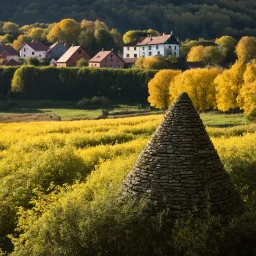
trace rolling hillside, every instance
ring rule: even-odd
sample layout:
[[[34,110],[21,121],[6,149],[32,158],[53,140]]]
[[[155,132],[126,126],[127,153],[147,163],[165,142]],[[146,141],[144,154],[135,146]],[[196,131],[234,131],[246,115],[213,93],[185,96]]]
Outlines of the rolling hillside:
[[[94,20],[99,19],[105,22],[110,28],[114,27],[123,32],[132,29],[146,29],[150,28],[155,29],[161,32],[167,32],[174,31],[176,35],[183,39],[203,37],[206,38],[215,38],[225,34],[237,37],[244,35],[256,36],[256,2],[253,0],[243,0],[239,1],[233,0],[173,0],[169,1],[165,0],[152,1],[140,0],[133,1],[129,0],[97,0],[95,1],[85,0],[1,0],[0,13],[0,20],[5,21],[13,21],[22,25],[39,22],[44,23],[50,23],[58,21],[66,17],[70,17],[79,21],[83,19]]]

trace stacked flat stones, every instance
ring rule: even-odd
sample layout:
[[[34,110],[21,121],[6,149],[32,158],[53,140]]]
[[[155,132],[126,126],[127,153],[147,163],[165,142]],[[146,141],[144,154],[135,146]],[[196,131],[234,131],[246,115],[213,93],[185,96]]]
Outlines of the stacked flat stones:
[[[174,105],[167,112],[164,119],[147,145],[140,155],[135,165],[124,181],[122,187],[123,191],[122,198],[130,197],[140,199],[144,198],[147,203],[148,209],[153,215],[168,208],[168,215],[172,218],[185,215],[189,212],[198,217],[205,218],[209,212],[224,219],[243,213],[243,204],[239,194],[232,183],[229,175],[225,170],[199,116],[187,94],[183,93],[179,97]]]

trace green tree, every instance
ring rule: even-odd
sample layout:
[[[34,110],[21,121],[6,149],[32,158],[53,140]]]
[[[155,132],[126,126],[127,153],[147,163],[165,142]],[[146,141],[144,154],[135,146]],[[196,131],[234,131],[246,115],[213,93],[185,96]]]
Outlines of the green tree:
[[[217,44],[221,47],[221,51],[224,57],[227,62],[234,62],[236,58],[235,53],[235,47],[237,43],[237,42],[233,37],[229,36],[223,36],[221,37],[216,39],[215,42]]]
[[[83,58],[82,58],[78,60],[76,64],[77,67],[84,67],[88,66],[88,60]]]
[[[2,28],[5,33],[17,35],[19,31],[19,25],[15,23],[11,22],[5,22]]]
[[[219,49],[215,46],[205,46],[203,52],[203,60],[205,64],[212,65],[219,64],[222,60],[222,55]]]
[[[159,34],[160,33],[155,30],[150,29],[148,30],[130,30],[125,33],[123,37],[123,40],[125,44],[126,44],[135,40],[140,37],[147,37],[149,35],[154,36],[158,36]]]

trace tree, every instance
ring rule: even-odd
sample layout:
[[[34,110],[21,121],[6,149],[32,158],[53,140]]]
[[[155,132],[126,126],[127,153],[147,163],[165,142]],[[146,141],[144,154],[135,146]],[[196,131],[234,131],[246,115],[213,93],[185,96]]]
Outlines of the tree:
[[[246,115],[248,116],[252,114],[256,114],[256,63],[249,63],[251,64],[247,64],[246,69],[244,73],[244,85],[243,83],[241,90],[240,88],[239,94],[237,98],[238,103],[241,109],[243,109]]]
[[[196,62],[203,62],[204,60],[204,47],[201,45],[197,46],[195,46],[191,48],[187,56],[187,61]]]
[[[2,28],[5,33],[12,34],[16,34],[14,35],[18,34],[19,30],[19,28],[18,24],[11,22],[5,22]]]
[[[147,37],[149,35],[154,36],[158,36],[159,34],[160,33],[155,30],[150,29],[146,30],[130,30],[125,33],[123,37],[123,40],[125,44],[126,44],[135,40],[139,38],[140,37]]]
[[[77,67],[84,67],[88,66],[88,60],[83,58],[82,58],[78,60],[76,64]]]
[[[13,48],[15,48],[17,50],[22,46],[24,42],[29,42],[31,39],[26,36],[22,35],[19,35],[17,39],[13,41],[13,45],[12,43]]]
[[[151,106],[162,109],[167,109],[169,105],[169,91],[170,83],[173,79],[173,78],[181,73],[181,71],[173,70],[160,70],[148,84],[149,95],[148,100]]]
[[[179,94],[183,92],[187,92],[197,110],[207,110],[216,107],[216,94],[214,80],[222,71],[216,68],[210,69],[203,68],[199,69],[188,70],[179,75],[174,78],[170,84],[170,102],[172,102],[176,99]]]
[[[205,64],[212,65],[218,64],[220,63],[222,59],[222,55],[220,51],[217,47],[213,46],[205,46],[203,52],[203,60]]]
[[[236,58],[235,53],[235,47],[237,43],[237,42],[233,37],[229,36],[223,36],[221,37],[216,39],[215,42],[217,44],[221,47],[221,51],[223,56],[227,62],[234,62]]]
[[[248,62],[256,57],[256,38],[254,37],[250,37],[246,36],[241,38],[236,47],[236,52],[239,61]]]
[[[26,58],[24,64],[27,65],[39,66],[40,64],[40,60],[36,57],[29,57],[31,58]]]
[[[42,28],[32,28],[28,34],[28,38],[29,37],[36,40],[41,41],[39,40],[44,40],[45,38],[45,30]]]
[[[4,36],[0,36],[0,42],[4,44],[7,44],[13,42],[14,37],[13,36],[9,34],[5,34]]]
[[[150,69],[164,69],[169,67],[170,61],[169,61],[161,56],[152,56],[145,58],[141,57],[135,62],[134,66],[135,68]]]
[[[225,70],[224,72],[217,76],[214,82],[216,86],[216,92],[217,90],[216,98],[218,110],[227,111],[230,109],[235,109],[239,107],[237,100],[238,95],[241,88],[244,82],[244,78],[243,77],[246,65],[242,62],[237,61],[229,70]]]
[[[47,36],[47,38],[50,42],[54,42],[58,40],[70,44],[77,42],[78,37],[80,33],[80,24],[74,20],[72,19],[63,19],[58,23],[53,26],[49,32]]]
[[[111,48],[115,47],[115,44],[113,36],[107,31],[103,29],[97,29],[94,34],[96,42],[96,47],[97,45],[98,49],[105,48],[111,49]]]

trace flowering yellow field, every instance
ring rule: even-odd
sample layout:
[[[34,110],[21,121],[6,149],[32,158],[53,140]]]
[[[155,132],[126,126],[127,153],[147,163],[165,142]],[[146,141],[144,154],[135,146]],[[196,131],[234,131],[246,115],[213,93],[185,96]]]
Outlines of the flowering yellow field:
[[[139,154],[159,124],[163,115],[150,116],[108,120],[86,121],[56,122],[24,123],[0,124],[0,236],[0,240],[4,242],[5,246],[10,242],[6,235],[11,234],[16,227],[17,223],[16,215],[19,207],[31,208],[31,200],[38,196],[38,191],[43,194],[47,194],[53,183],[57,185],[80,183],[77,188],[76,197],[82,195],[92,201],[95,195],[99,195],[106,190],[119,187],[124,177],[131,168]],[[235,183],[246,199],[255,185],[251,178],[256,176],[256,126],[251,125],[229,128],[207,128],[215,146],[226,168],[230,172]]]

